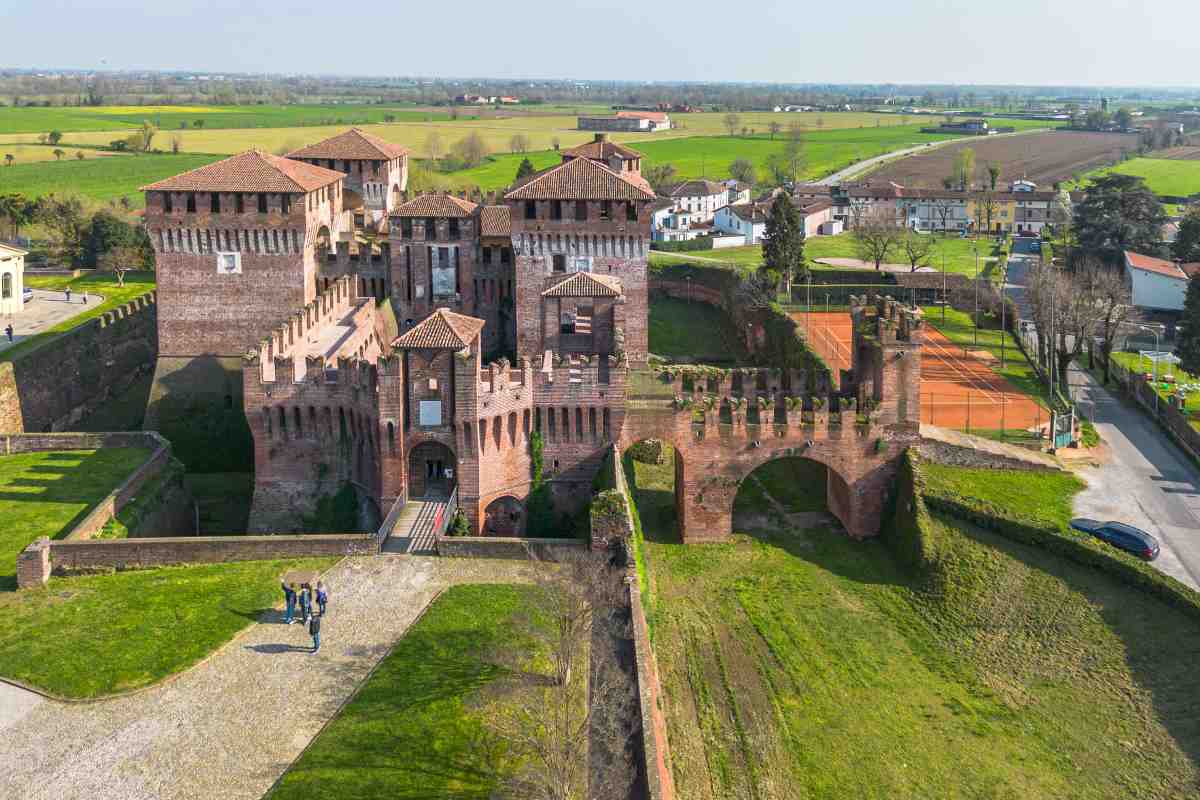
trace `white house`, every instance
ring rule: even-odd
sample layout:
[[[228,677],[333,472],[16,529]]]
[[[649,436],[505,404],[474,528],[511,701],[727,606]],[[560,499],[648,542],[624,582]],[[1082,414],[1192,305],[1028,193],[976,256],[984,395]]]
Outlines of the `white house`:
[[[1178,311],[1183,309],[1189,277],[1179,263],[1127,251],[1124,253],[1126,278],[1130,287],[1133,306],[1146,309]]]
[[[24,290],[23,281],[24,261],[27,251],[0,242],[0,315],[9,315],[22,312],[24,303]]]
[[[734,179],[729,179],[724,182],[727,192],[727,205],[734,205],[749,202],[751,198],[751,186]]]
[[[724,184],[706,180],[688,180],[675,185],[669,190],[668,195],[673,202],[678,213],[687,215],[691,224],[711,222],[719,209],[729,204],[729,192]]]
[[[736,205],[726,206],[718,210],[715,216],[714,225],[716,229],[726,233],[744,235],[746,244],[760,244],[765,231],[766,221],[769,214],[769,206],[755,203],[747,203]]]

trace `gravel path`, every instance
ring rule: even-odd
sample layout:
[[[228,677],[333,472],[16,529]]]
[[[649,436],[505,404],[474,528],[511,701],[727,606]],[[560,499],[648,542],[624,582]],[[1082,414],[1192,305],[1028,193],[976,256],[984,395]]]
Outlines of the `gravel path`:
[[[0,719],[0,796],[32,800],[167,800],[171,798],[204,798],[208,800],[261,797],[441,589],[456,584],[525,581],[536,566],[523,562],[385,556],[345,559],[326,578],[332,595],[319,654],[308,654],[312,642],[300,625],[283,626],[278,614],[248,628],[207,661],[166,684],[128,697],[86,705],[24,699],[21,712]],[[0,702],[9,704],[9,694],[0,694]]]

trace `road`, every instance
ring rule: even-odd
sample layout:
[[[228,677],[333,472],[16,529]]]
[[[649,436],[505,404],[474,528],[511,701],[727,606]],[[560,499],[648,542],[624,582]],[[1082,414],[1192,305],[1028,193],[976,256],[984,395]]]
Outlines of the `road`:
[[[1161,553],[1152,565],[1192,587],[1200,590],[1200,473],[1156,425],[1130,402],[1124,402],[1099,384],[1091,374],[1073,363],[1068,370],[1069,389],[1083,415],[1090,418],[1111,452],[1105,464],[1079,470],[1089,487],[1075,498],[1075,515],[1125,522],[1153,533],[1160,540]],[[1005,290],[1015,302],[1023,319],[1028,317],[1027,279],[1036,256],[1013,249]]]
[[[961,142],[963,137],[936,142],[933,142],[887,153],[863,160],[812,183],[816,185],[833,185],[849,179],[890,161],[907,156],[956,143]],[[1043,129],[1039,128],[1005,134],[999,134],[990,138],[1025,135],[1044,132],[1050,129]]]

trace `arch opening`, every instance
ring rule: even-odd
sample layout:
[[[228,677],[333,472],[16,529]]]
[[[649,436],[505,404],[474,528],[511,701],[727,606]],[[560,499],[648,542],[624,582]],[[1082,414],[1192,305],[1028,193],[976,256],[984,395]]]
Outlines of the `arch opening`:
[[[439,442],[426,441],[414,446],[410,451],[408,461],[408,487],[410,499],[448,497],[456,484],[457,478],[456,458],[454,452],[447,446]]]
[[[525,522],[525,512],[524,505],[517,498],[510,496],[504,496],[494,500],[485,508],[482,529],[482,535],[497,536],[518,537],[523,535]]]
[[[747,473],[739,483],[732,505],[732,528],[734,532],[753,534],[757,532],[775,533],[784,530],[794,532],[815,529],[841,528],[840,517],[831,506],[840,505],[832,498],[836,491],[842,499],[846,497],[845,482],[835,471],[818,461],[800,456],[785,456],[761,463]]]

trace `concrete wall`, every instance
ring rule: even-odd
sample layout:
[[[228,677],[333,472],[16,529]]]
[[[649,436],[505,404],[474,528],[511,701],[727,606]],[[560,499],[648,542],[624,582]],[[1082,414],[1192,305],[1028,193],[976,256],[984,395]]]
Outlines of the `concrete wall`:
[[[436,545],[438,555],[450,557],[477,558],[492,558],[518,560],[556,561],[556,556],[566,551],[581,550],[588,546],[588,541],[572,539],[531,539],[511,537],[443,537],[438,538]]]
[[[157,306],[152,292],[77,327],[10,361],[0,363],[0,432],[14,433],[66,430],[115,395],[120,394],[153,367],[157,343]]]

